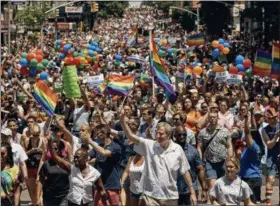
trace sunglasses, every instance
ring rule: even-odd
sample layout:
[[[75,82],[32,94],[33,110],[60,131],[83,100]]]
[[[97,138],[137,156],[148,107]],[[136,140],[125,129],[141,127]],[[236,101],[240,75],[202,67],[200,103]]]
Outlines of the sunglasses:
[[[8,153],[2,152],[1,151],[1,156],[6,156],[7,154]]]
[[[176,133],[175,136],[178,137],[182,137],[180,136],[186,137],[188,135],[185,133]]]
[[[173,118],[173,121],[180,121],[180,118]]]

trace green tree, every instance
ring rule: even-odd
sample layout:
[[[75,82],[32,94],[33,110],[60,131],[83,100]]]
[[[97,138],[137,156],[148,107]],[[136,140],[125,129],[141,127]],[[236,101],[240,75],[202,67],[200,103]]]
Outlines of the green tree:
[[[99,12],[97,13],[97,17],[104,18],[117,17],[121,17],[123,14],[125,10],[129,5],[129,2],[127,1],[114,1],[110,2],[106,1],[100,1],[98,2],[99,6]]]
[[[15,21],[16,19],[17,23],[26,25],[31,26],[32,29],[40,28],[40,27],[47,19],[51,14],[52,13],[45,14],[45,13],[49,8],[50,5],[45,2],[41,2],[41,4],[33,4],[25,6],[23,10],[19,10],[16,14]]]

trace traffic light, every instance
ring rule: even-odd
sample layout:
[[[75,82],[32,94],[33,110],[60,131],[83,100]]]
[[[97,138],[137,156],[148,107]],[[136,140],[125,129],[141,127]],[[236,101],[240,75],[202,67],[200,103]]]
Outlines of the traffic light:
[[[98,3],[94,2],[92,2],[91,5],[91,12],[94,13],[99,11],[99,7]]]
[[[55,9],[55,17],[58,17],[59,15],[59,9]]]
[[[172,16],[172,9],[170,7],[169,12],[169,16]]]

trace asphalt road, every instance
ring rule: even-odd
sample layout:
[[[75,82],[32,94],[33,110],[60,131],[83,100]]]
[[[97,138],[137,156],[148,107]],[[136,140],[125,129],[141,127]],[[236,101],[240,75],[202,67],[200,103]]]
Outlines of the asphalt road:
[[[274,187],[272,199],[272,205],[280,205],[278,204],[279,202],[280,193],[279,188],[279,179],[277,179]],[[29,195],[27,190],[24,190],[21,196],[21,206],[27,206],[30,201]],[[263,186],[262,189],[262,199],[266,198],[265,197],[265,186]],[[264,204],[258,204],[261,205],[266,205]]]

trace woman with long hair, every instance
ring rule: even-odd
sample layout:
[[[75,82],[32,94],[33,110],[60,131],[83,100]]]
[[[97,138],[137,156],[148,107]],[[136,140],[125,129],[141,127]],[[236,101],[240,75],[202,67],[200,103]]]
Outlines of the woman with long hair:
[[[134,155],[136,156],[131,156],[129,159],[124,172],[121,179],[121,188],[124,185],[127,178],[128,177],[129,177],[130,183],[130,188],[129,186],[130,194],[130,205],[135,205],[135,206],[139,205],[139,200],[142,193],[142,188],[141,181],[140,183],[142,173],[144,168],[144,156],[142,156],[138,154]]]
[[[19,185],[19,176],[20,172],[19,167],[14,164],[12,148],[11,148],[10,144],[4,142],[1,146],[1,205],[6,206],[14,206],[14,195],[16,190]]]
[[[199,120],[201,116],[200,112],[195,109],[190,98],[185,98],[183,102],[183,111],[187,117],[186,120],[185,126],[190,129],[195,133],[195,136],[198,132],[198,128],[197,126],[198,120]]]
[[[26,163],[28,175],[28,189],[32,205],[42,205],[41,201],[42,193],[42,187],[41,182],[37,181],[39,177],[38,175],[40,166],[41,163],[41,166],[45,157],[46,149],[45,143],[43,137],[41,137],[41,130],[38,124],[34,124],[30,129],[30,134],[31,134],[30,138],[25,140],[23,146],[25,150],[28,157],[28,160],[26,160]]]
[[[67,204],[67,195],[69,191],[69,175],[66,169],[62,167],[59,166],[54,160],[50,154],[50,157],[44,163],[39,173],[40,176],[40,180],[42,184],[43,192],[43,205],[46,206],[55,206],[53,205],[62,206],[66,206]],[[68,157],[64,155],[65,147],[61,141],[57,140],[53,140],[51,144],[51,148],[55,151],[60,158],[66,159]]]

